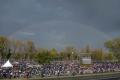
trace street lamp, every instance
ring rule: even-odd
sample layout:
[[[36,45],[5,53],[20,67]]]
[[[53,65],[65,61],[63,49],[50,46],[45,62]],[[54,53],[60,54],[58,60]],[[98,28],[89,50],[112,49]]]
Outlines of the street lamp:
[[[74,52],[72,52],[72,53],[72,61],[74,58],[73,56]]]
[[[74,53],[75,52],[72,52],[72,56]]]

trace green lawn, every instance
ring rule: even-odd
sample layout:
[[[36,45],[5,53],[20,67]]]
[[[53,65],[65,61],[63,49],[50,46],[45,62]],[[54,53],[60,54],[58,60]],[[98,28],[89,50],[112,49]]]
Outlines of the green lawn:
[[[68,78],[75,78],[80,77],[84,78],[98,76],[109,76],[109,74],[111,78],[112,76],[110,75],[120,74],[120,72],[111,72],[109,73],[103,73],[89,74],[80,75],[72,76],[63,76],[55,77],[57,76],[53,77],[43,77],[45,78],[38,77],[28,79],[30,80],[56,80],[62,78],[60,79]],[[0,79],[1,80],[29,80],[25,78],[17,78],[15,79]],[[119,76],[118,75],[118,77],[119,77]],[[68,79],[68,80],[69,80],[70,79]]]

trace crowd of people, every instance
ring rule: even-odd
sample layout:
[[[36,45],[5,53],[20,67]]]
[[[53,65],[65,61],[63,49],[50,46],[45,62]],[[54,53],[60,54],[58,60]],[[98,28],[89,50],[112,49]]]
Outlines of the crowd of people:
[[[55,61],[48,64],[42,64],[38,65],[38,64],[31,62],[24,61],[20,62],[13,62],[13,67],[11,68],[1,68],[0,71],[0,77],[3,78],[19,78],[21,77],[32,78],[37,76],[42,77],[48,77],[63,76],[72,76],[76,75],[91,74],[96,73],[111,72],[116,72],[120,71],[120,63],[114,62],[116,63],[109,62],[99,63],[95,63],[87,65],[88,64],[82,64],[78,61],[56,61],[55,63]]]
[[[43,77],[56,76],[67,76],[74,75],[72,76],[76,75],[87,74],[98,73],[107,72],[111,72],[120,71],[120,64],[118,63],[96,63],[89,65],[85,65],[81,64],[78,62],[66,62],[62,61],[64,62],[56,62],[49,64],[43,65],[41,68],[41,72]]]

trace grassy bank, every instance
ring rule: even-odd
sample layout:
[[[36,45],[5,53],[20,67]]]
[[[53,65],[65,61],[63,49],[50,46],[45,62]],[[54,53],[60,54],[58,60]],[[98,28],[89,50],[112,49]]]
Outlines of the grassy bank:
[[[29,80],[86,80],[93,79],[97,79],[110,78],[111,76],[111,78],[115,77],[119,77],[120,73],[120,72],[112,72],[108,73],[103,73],[89,74],[80,75],[72,76],[63,76],[55,77],[41,78],[39,77],[32,79]]]
[[[111,72],[109,73],[104,73],[90,74],[79,75],[73,76],[66,76],[52,77],[43,77],[45,78],[37,77],[31,78],[29,79],[23,78],[9,79],[0,79],[1,80],[84,80],[97,79],[101,79],[110,78],[119,77],[120,73],[120,72]]]

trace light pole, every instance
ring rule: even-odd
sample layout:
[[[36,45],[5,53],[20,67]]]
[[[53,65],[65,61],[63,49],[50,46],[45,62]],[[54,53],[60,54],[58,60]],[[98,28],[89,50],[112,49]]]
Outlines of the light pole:
[[[74,52],[72,52],[72,61],[74,57],[73,56]]]

